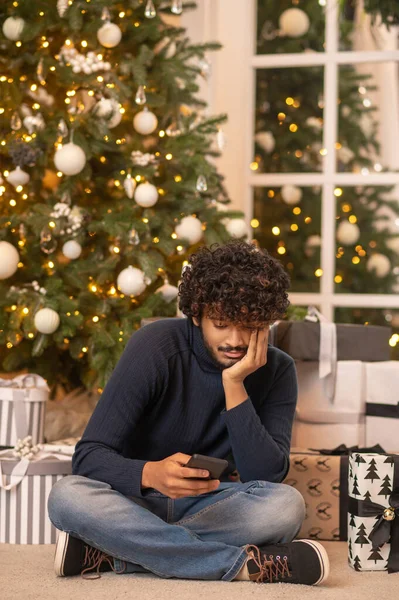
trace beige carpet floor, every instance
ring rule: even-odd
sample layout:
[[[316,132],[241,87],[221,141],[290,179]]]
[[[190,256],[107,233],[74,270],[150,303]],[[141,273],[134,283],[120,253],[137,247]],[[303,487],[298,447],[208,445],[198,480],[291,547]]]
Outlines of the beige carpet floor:
[[[117,600],[121,599],[148,600],[187,600],[196,599],[241,600],[245,599],[308,600],[399,600],[399,573],[389,575],[385,572],[356,572],[348,566],[346,555],[346,542],[326,542],[325,546],[330,558],[331,572],[328,581],[322,586],[312,587],[280,583],[271,585],[256,584],[251,582],[231,582],[165,579],[147,574],[137,574],[117,575],[112,572],[102,573],[102,577],[93,581],[85,580],[79,576],[64,578],[56,577],[53,570],[53,558],[55,545],[32,546],[0,544],[0,600]]]

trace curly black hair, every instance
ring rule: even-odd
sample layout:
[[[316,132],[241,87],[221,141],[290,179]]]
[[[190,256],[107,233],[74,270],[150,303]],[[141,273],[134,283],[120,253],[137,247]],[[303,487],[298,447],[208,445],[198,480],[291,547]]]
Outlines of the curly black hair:
[[[290,284],[290,278],[279,261],[274,258],[265,250],[240,240],[233,240],[223,245],[213,244],[209,247],[204,246],[189,257],[189,265],[184,269],[179,287],[179,308],[188,317],[200,318],[206,313],[209,318],[225,320],[238,324],[251,322],[270,323],[284,316],[289,305],[287,290]]]

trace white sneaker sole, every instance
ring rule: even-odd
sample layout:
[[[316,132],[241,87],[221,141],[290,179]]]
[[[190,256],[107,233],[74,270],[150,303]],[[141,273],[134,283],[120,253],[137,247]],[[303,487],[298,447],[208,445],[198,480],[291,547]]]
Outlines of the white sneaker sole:
[[[57,576],[64,576],[64,567],[65,555],[67,550],[69,539],[69,534],[59,529],[56,547],[54,561],[54,569]]]
[[[312,585],[317,585],[321,583],[327,579],[330,572],[330,568],[328,555],[323,545],[316,541],[304,539],[299,539],[297,540],[293,540],[293,543],[298,542],[306,543],[313,547],[317,554],[319,559],[320,564],[321,572],[320,578]]]

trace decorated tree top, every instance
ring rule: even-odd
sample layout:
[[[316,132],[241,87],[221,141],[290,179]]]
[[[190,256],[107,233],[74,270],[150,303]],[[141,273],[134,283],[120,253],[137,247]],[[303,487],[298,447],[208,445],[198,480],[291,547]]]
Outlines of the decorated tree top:
[[[211,69],[206,54],[221,47],[216,43],[191,45],[179,23],[178,14],[196,5],[175,0],[113,0],[21,0],[0,5],[0,72],[1,100],[0,149],[2,166],[0,221],[0,361],[4,370],[28,369],[70,387],[81,384],[103,388],[128,339],[143,317],[156,315],[174,316],[180,270],[197,244],[220,242],[247,234],[241,213],[226,210],[229,199],[213,161],[225,144],[221,124],[226,116],[208,117],[205,103],[197,96],[199,76],[207,78]]]

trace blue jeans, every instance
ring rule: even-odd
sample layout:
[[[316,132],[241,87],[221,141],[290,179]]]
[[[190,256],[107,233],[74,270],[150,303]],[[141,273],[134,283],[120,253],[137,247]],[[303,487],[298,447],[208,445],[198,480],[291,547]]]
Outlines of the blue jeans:
[[[64,531],[113,557],[115,570],[121,571],[126,564],[125,573],[150,572],[164,578],[172,578],[233,581],[248,557],[245,549],[247,544],[263,545],[273,543],[292,541],[299,531],[305,515],[305,506],[303,498],[297,490],[285,484],[255,480],[244,483],[238,482],[222,482],[216,491],[198,496],[191,496],[174,500],[152,489],[145,490],[142,498],[125,496],[112,488],[110,484],[78,475],[69,475],[58,481],[51,490],[48,501],[49,518],[56,528]]]

